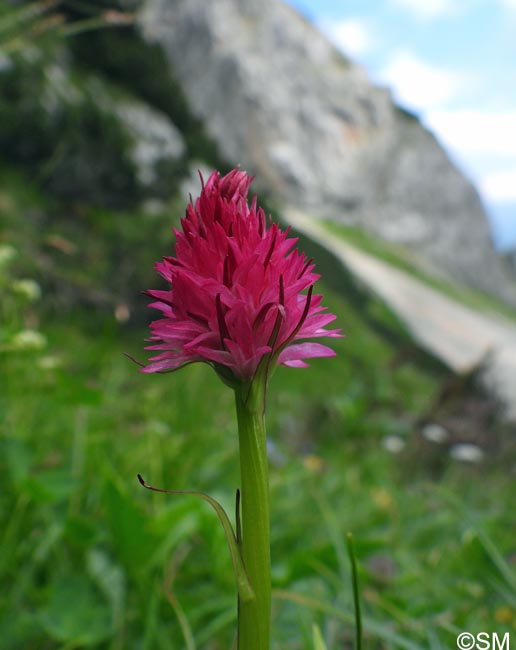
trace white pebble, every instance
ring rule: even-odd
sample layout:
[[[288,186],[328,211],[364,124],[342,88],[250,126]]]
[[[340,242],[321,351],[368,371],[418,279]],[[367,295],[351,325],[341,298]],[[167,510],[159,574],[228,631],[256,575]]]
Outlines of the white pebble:
[[[484,457],[484,453],[482,449],[476,445],[471,443],[461,443],[454,445],[450,448],[449,453],[451,458],[464,462],[473,463],[480,463]]]
[[[429,441],[440,444],[445,442],[448,437],[448,432],[442,425],[435,423],[430,423],[425,425],[422,429],[422,433],[423,437]]]
[[[384,449],[394,454],[398,454],[404,449],[405,445],[405,441],[401,437],[393,435],[389,435],[384,437],[382,441],[382,445]]]

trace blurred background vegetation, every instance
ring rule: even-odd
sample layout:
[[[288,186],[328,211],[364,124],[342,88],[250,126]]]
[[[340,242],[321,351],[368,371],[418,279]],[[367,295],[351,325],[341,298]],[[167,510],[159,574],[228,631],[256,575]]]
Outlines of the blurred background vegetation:
[[[229,170],[189,109],[157,50],[141,42],[131,23],[135,5],[94,2],[2,3],[0,11],[0,428],[0,537],[0,636],[4,650],[99,649],[228,649],[233,641],[236,613],[232,571],[222,529],[209,507],[193,498],[145,493],[135,480],[138,472],[156,486],[206,490],[231,510],[238,477],[236,428],[231,394],[206,367],[198,365],[165,377],[140,375],[123,353],[141,357],[149,314],[138,291],[158,285],[152,264],[174,246],[171,229],[182,215],[192,165]],[[516,631],[516,586],[513,511],[516,459],[513,430],[500,419],[496,403],[479,389],[475,376],[457,377],[415,347],[400,324],[382,304],[366,295],[324,250],[305,240],[302,246],[316,255],[326,302],[348,337],[336,343],[337,360],[316,360],[308,371],[281,369],[274,375],[268,396],[272,506],[274,649],[312,649],[312,625],[317,623],[329,649],[352,647],[354,631],[349,567],[345,550],[345,532],[353,531],[360,566],[367,648],[449,648],[459,631]],[[153,176],[134,155],[140,127],[126,115],[145,115],[143,105],[168,115],[181,132],[185,146]],[[478,450],[467,462],[452,452],[465,443]]]

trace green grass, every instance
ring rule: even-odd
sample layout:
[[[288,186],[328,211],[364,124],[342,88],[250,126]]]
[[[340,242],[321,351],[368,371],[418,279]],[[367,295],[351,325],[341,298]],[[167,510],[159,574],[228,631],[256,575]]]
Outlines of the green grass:
[[[134,304],[131,321],[122,326],[106,308],[91,309],[86,292],[99,286],[115,299],[127,299],[151,282],[151,262],[170,246],[163,216],[152,225],[145,216],[79,211],[67,218],[15,174],[0,196],[5,215],[0,244],[14,244],[18,255],[0,268],[0,636],[4,650],[69,650],[88,647],[100,650],[226,650],[231,647],[236,623],[235,585],[223,530],[209,506],[192,497],[155,494],[140,488],[137,472],[157,487],[204,490],[219,500],[232,516],[234,495],[239,482],[236,422],[232,394],[207,366],[195,365],[168,376],[142,376],[122,352],[144,359],[145,308]],[[516,578],[511,556],[514,546],[512,513],[514,448],[499,442],[482,466],[470,467],[451,461],[444,452],[424,445],[417,431],[419,419],[428,416],[449,373],[412,347],[401,326],[379,302],[359,294],[344,272],[337,273],[329,256],[315,250],[318,267],[329,284],[321,288],[347,338],[334,341],[338,358],[315,360],[307,370],[278,369],[272,379],[267,399],[271,460],[274,650],[338,649],[352,647],[354,636],[353,590],[345,537],[352,531],[358,563],[364,626],[364,647],[374,650],[454,648],[457,631],[511,631],[516,621]],[[13,336],[27,327],[40,332],[47,342],[41,349],[12,349]],[[21,277],[36,278],[43,288],[42,300],[32,303],[15,288]],[[77,255],[47,247],[48,234],[60,235],[80,245]],[[403,454],[391,455],[381,442],[393,433],[407,442]],[[489,432],[500,442],[504,430]]]
[[[1,370],[8,382],[0,398],[2,413],[1,497],[2,533],[0,632],[4,648],[149,648],[230,648],[235,628],[235,591],[230,561],[222,529],[210,508],[194,498],[151,494],[137,485],[136,474],[161,487],[205,490],[220,500],[230,513],[238,478],[236,426],[231,393],[206,366],[196,365],[169,376],[142,376],[121,352],[139,355],[144,329],[125,329],[108,320],[98,325],[96,336],[84,326],[85,312],[80,314],[63,326],[50,318],[40,324],[49,344],[45,350],[4,353]],[[511,514],[507,508],[513,488],[509,473],[494,461],[477,470],[446,462],[440,482],[433,482],[423,457],[414,462],[417,444],[412,431],[414,419],[430,404],[443,373],[408,362],[392,366],[394,352],[340,296],[328,291],[327,302],[344,323],[349,338],[336,342],[338,358],[314,362],[309,370],[278,369],[268,394],[268,429],[274,449],[271,471],[275,649],[312,649],[313,625],[318,626],[329,650],[350,646],[354,637],[352,587],[346,551],[346,533],[352,530],[360,566],[366,648],[450,648],[457,630],[479,631],[493,628],[498,617],[513,618],[495,629],[508,631],[516,616],[515,572],[505,558],[513,546]],[[380,446],[383,437],[394,432],[406,438],[409,452],[393,457]]]

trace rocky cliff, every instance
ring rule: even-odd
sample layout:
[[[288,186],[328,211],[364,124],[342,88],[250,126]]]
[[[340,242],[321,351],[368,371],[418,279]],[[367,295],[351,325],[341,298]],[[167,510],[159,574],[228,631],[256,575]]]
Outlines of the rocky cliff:
[[[217,143],[223,156],[256,174],[260,182],[281,204],[308,210],[314,217],[328,218],[362,227],[386,239],[407,245],[450,276],[516,304],[516,283],[493,250],[486,216],[477,192],[448,158],[442,147],[415,117],[395,106],[387,89],[372,86],[364,71],[337,51],[307,20],[279,0],[219,0],[207,3],[203,0],[147,0],[140,18],[141,31],[146,41],[160,45],[166,53],[172,72],[181,85],[192,110],[203,122],[208,133]]]

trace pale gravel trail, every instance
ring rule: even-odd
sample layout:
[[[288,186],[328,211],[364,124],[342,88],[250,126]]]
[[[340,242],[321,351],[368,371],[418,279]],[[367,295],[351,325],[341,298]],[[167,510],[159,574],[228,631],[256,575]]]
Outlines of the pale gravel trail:
[[[433,288],[411,275],[347,243],[343,239],[329,233],[321,224],[298,211],[286,209],[285,220],[300,232],[304,233],[328,250],[375,294],[385,302],[404,324],[416,342],[457,373],[465,373],[483,363],[484,369],[482,377],[486,387],[505,405],[507,418],[516,422],[516,323],[501,315],[478,311],[457,301]]]

